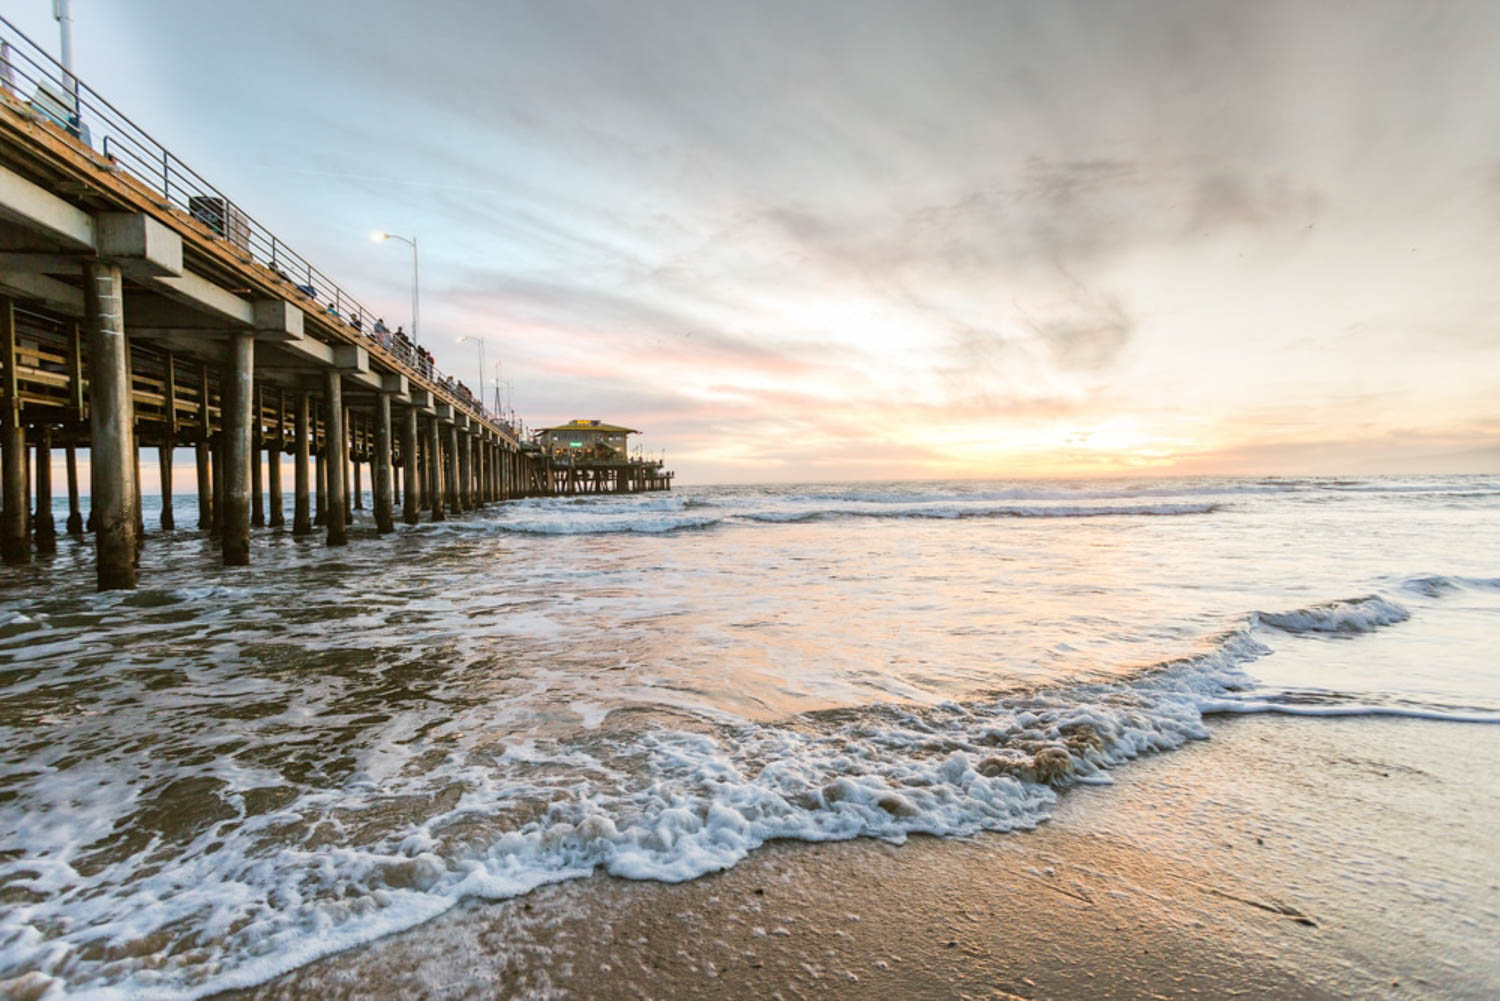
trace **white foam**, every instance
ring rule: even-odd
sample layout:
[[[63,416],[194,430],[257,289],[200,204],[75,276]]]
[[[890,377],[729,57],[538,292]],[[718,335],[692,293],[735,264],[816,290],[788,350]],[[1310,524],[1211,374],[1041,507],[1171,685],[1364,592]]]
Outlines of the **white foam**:
[[[89,843],[108,837],[114,820],[140,804],[103,802],[88,771],[74,768],[43,785],[52,807],[0,805],[1,848],[26,850],[0,864],[8,892],[35,895],[0,912],[0,975],[30,971],[65,980],[74,997],[186,999],[256,983],[327,954],[422,923],[467,897],[500,898],[600,870],[625,878],[681,881],[730,867],[770,839],[825,841],[865,836],[900,842],[913,833],[947,836],[1031,828],[1047,818],[1061,786],[1107,781],[1107,770],[1139,755],[1207,737],[1204,713],[1288,711],[1270,700],[1240,696],[1254,687],[1244,665],[1269,652],[1254,633],[1265,622],[1389,624],[1400,607],[1373,596],[1272,615],[1256,614],[1199,653],[1122,682],[1077,685],[966,704],[883,706],[803,718],[794,726],[743,724],[693,732],[652,728],[633,735],[598,729],[575,743],[531,737],[501,747],[453,745],[400,766],[372,752],[341,788],[307,790],[276,811],[227,818],[197,829],[189,842],[160,846],[173,864],[153,870],[151,848],[88,874],[77,863]],[[393,827],[370,824],[369,817],[389,818],[389,804],[459,790],[448,806]],[[129,954],[150,941],[150,960],[85,958],[85,949],[101,941]],[[218,771],[229,803],[267,776]],[[596,724],[601,707],[582,699],[571,709]]]
[[[1410,612],[1405,608],[1378,595],[1371,595],[1360,598],[1339,601],[1278,613],[1256,612],[1253,621],[1289,633],[1319,633],[1328,634],[1369,632],[1380,627],[1398,623],[1410,618]]]
[[[491,521],[470,523],[472,531],[491,526],[507,532],[548,535],[635,533],[657,534],[712,527],[727,522],[782,524],[841,518],[896,519],[1053,519],[1119,517],[1163,517],[1212,514],[1223,506],[1218,502],[1115,504],[1063,504],[1027,505],[952,500],[911,503],[851,500],[839,503],[774,500],[751,506],[697,506],[689,512],[633,505],[626,507],[557,503],[549,507],[519,508]]]

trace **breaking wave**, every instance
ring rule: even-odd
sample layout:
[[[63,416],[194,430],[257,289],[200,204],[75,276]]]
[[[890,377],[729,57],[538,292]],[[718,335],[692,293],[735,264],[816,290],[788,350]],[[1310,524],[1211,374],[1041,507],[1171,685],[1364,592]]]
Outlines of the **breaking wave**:
[[[600,870],[624,878],[681,881],[728,868],[773,838],[824,841],[873,836],[897,843],[916,833],[945,836],[1032,828],[1048,817],[1060,790],[1075,783],[1107,783],[1109,770],[1145,753],[1169,750],[1208,736],[1205,714],[1255,712],[1422,714],[1420,707],[1317,706],[1259,693],[1245,666],[1270,652],[1256,631],[1366,632],[1403,621],[1408,611],[1373,595],[1276,613],[1256,612],[1188,657],[1153,666],[1121,680],[1049,687],[933,706],[880,705],[809,713],[778,724],[703,724],[699,730],[634,728],[556,740],[535,738],[413,756],[379,775],[356,776],[337,790],[302,791],[288,801],[253,804],[255,776],[221,775],[203,785],[205,822],[189,841],[169,844],[174,864],[155,867],[153,846],[100,868],[84,867],[55,845],[41,815],[21,826],[32,840],[25,858],[0,862],[9,903],[0,918],[0,976],[40,976],[91,998],[189,998],[256,983],[325,955],[425,922],[467,897],[499,899]],[[1471,713],[1442,717],[1500,722],[1500,715]],[[85,790],[59,785],[54,794],[63,802]]]
[[[553,535],[626,533],[660,533],[707,528],[726,523],[788,524],[847,518],[892,519],[999,519],[1131,517],[1160,517],[1213,514],[1223,506],[1219,503],[1042,505],[932,503],[848,502],[836,505],[784,505],[740,510],[722,509],[716,514],[700,513],[704,505],[688,501],[675,511],[658,506],[614,509],[600,505],[596,510],[584,507],[520,509],[486,523],[506,532]]]
[[[1440,597],[1451,591],[1467,589],[1484,590],[1500,590],[1500,578],[1483,578],[1437,575],[1409,578],[1402,583],[1402,590],[1432,598]]]
[[[1407,609],[1378,595],[1370,595],[1364,597],[1332,602],[1286,612],[1271,613],[1261,612],[1254,613],[1254,621],[1288,633],[1315,633],[1336,634],[1363,633],[1407,620],[1411,615]]]

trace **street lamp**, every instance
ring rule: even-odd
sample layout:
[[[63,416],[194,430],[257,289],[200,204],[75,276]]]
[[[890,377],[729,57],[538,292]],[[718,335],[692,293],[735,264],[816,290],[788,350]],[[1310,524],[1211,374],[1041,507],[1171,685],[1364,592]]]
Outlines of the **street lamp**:
[[[417,241],[415,237],[408,238],[378,230],[371,233],[371,238],[376,242],[383,242],[389,240],[395,240],[408,244],[412,250],[413,275],[412,284],[412,304],[411,339],[414,345],[419,345],[418,333],[419,299],[418,256]]]
[[[65,89],[71,97],[73,105],[72,110],[75,116],[80,114],[78,103],[78,79],[73,75],[72,24],[71,0],[53,0],[53,15],[60,27],[60,49],[61,63],[64,73],[62,82]]]
[[[484,386],[485,382],[484,371],[484,339],[476,336],[468,335],[462,335],[457,338],[458,343],[475,343],[478,347],[479,373],[478,399],[482,410],[484,403]]]

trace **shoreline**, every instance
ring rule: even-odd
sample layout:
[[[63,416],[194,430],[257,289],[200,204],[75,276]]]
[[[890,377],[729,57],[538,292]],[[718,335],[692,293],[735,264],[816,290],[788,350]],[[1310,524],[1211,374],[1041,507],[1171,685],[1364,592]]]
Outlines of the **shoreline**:
[[[1499,931],[1500,858],[1491,832],[1500,826],[1500,791],[1471,781],[1500,767],[1500,728],[1462,723],[1367,717],[1310,720],[1269,714],[1214,719],[1211,738],[1112,771],[1114,786],[1072,788],[1038,830],[951,839],[917,837],[900,846],[864,839],[830,843],[774,842],[727,871],[679,884],[628,881],[597,874],[498,902],[471,901],[424,925],[309,964],[254,988],[213,995],[219,1001],[294,998],[731,998],[746,997],[1065,999],[1228,997],[1477,999],[1500,993],[1500,969],[1484,948]]]

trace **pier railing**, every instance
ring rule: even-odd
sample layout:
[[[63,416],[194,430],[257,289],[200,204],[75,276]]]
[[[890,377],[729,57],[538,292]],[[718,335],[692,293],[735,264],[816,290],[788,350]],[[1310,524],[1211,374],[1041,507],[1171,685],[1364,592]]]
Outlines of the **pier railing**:
[[[14,106],[25,108],[34,118],[52,123],[90,151],[101,154],[111,169],[123,170],[160,197],[163,208],[176,208],[195,219],[235,250],[242,260],[265,267],[293,288],[307,311],[320,313],[390,352],[423,377],[448,389],[468,413],[514,433],[508,423],[477,400],[459,395],[456,380],[435,367],[408,342],[396,340],[389,331],[376,329],[374,313],[185,163],[96,91],[73,74],[0,14],[0,93]]]

